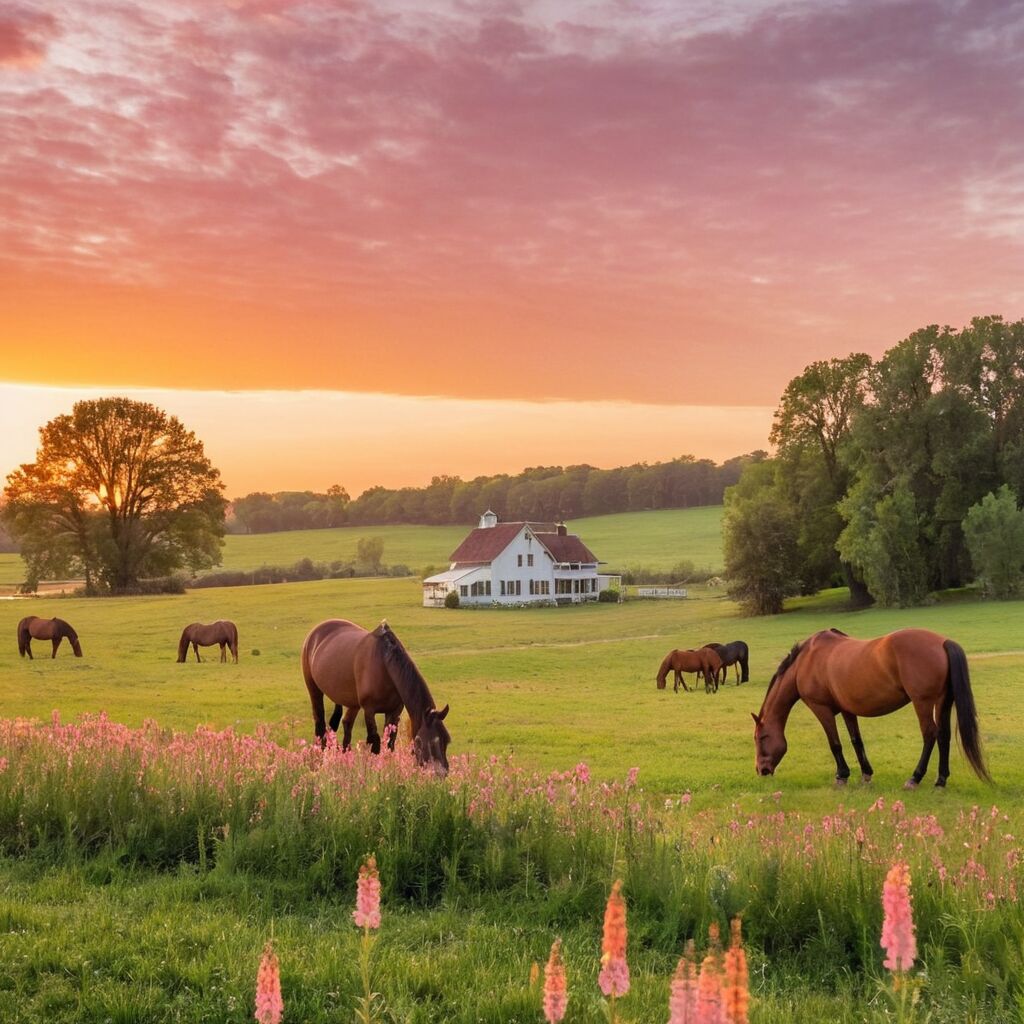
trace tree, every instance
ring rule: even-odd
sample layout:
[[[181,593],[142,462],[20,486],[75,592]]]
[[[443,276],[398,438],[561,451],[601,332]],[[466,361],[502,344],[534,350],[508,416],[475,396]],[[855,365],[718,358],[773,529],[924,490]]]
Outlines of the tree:
[[[995,493],[991,493],[967,512],[963,525],[966,541],[976,573],[988,592],[998,598],[1008,598],[1019,592],[1024,581],[1024,510],[1018,508],[1016,496],[1010,486],[1004,485]]]
[[[358,540],[356,549],[357,561],[361,564],[367,566],[375,573],[379,573],[381,568],[384,548],[384,540],[380,537],[363,537]]]
[[[723,534],[728,592],[749,614],[760,615],[776,614],[782,611],[785,597],[800,593],[801,582],[797,569],[799,558],[797,539],[798,528],[792,506],[783,498],[773,483],[775,468],[774,463],[764,462],[748,466],[738,484],[726,491]]]
[[[176,419],[151,404],[119,397],[77,402],[71,413],[56,417],[40,429],[40,443],[34,463],[23,465],[7,477],[3,517],[26,561],[30,577],[83,574],[88,588],[117,593],[131,589],[142,577],[163,575],[185,566],[193,572],[219,563],[224,527],[225,500],[219,473],[206,458],[202,443]]]
[[[860,567],[872,596],[883,606],[904,607],[920,603],[928,593],[927,565],[921,549],[921,517],[917,509],[913,493],[905,479],[896,481],[889,493],[874,501],[874,489],[860,484],[854,487],[840,506],[848,524],[839,537],[838,545],[841,557]]]
[[[794,504],[800,526],[798,541],[805,592],[813,592],[832,583],[832,578],[841,571],[855,603],[866,604],[871,600],[856,570],[848,562],[840,563],[835,544],[843,526],[836,507],[848,488],[849,472],[844,455],[855,418],[865,409],[871,360],[865,353],[854,353],[845,358],[814,362],[788,384],[776,410],[770,439],[780,452],[779,483],[788,499]]]

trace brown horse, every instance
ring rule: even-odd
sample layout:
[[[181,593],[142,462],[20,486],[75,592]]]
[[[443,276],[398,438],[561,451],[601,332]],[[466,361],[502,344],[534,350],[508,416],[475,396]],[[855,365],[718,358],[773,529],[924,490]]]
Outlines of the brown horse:
[[[451,738],[443,721],[448,713],[448,705],[438,712],[427,684],[400,641],[385,621],[371,632],[347,620],[331,619],[316,626],[304,640],[301,657],[302,671],[311,701],[316,737],[323,743],[326,735],[324,696],[331,698],[336,706],[328,723],[335,732],[343,721],[343,749],[350,748],[353,723],[361,708],[364,714],[368,743],[374,753],[380,753],[381,742],[376,723],[376,714],[384,714],[386,726],[391,726],[388,746],[393,749],[399,720],[403,707],[408,710],[416,759],[421,764],[430,764],[443,775],[448,771],[447,748]]]
[[[706,693],[717,689],[717,674],[721,666],[721,660],[717,652],[710,648],[702,648],[698,650],[686,650],[674,649],[667,654],[662,662],[657,675],[657,689],[665,689],[667,673],[671,670],[675,673],[674,693],[678,691],[681,684],[684,690],[689,691],[682,674],[688,671],[704,677]]]
[[[234,623],[228,620],[218,620],[209,624],[193,623],[185,627],[179,641],[177,663],[184,663],[187,659],[188,649],[191,644],[197,662],[201,661],[198,648],[202,646],[220,645],[220,660],[223,664],[227,660],[226,651],[230,649],[234,662],[238,663],[238,631]]]
[[[835,717],[842,713],[865,781],[870,781],[873,771],[864,751],[857,718],[882,716],[913,702],[924,742],[921,757],[906,787],[915,788],[924,776],[936,739],[940,748],[937,786],[944,786],[948,778],[952,708],[956,707],[958,732],[966,759],[980,779],[989,780],[982,753],[976,713],[965,653],[957,643],[925,629],[903,629],[869,641],[855,640],[836,630],[821,631],[793,647],[771,679],[760,713],[753,715],[755,725],[756,771],[763,776],[772,775],[787,749],[784,731],[788,715],[798,699],[802,699],[822,723],[836,761],[836,784],[845,784],[851,772],[842,753]]]
[[[32,639],[52,641],[52,658],[56,657],[57,651],[62,639],[66,636],[71,646],[75,657],[82,657],[82,652],[77,633],[70,624],[60,618],[44,619],[34,616],[27,616],[18,623],[17,631],[19,654],[33,659],[31,644]]]

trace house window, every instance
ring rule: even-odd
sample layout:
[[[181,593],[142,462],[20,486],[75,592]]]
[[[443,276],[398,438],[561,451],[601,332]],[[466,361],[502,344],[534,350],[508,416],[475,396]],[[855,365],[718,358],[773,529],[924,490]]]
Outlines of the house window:
[[[527,556],[527,567],[533,567],[534,563],[534,556],[531,552]]]
[[[500,596],[506,596],[506,581],[502,580],[500,582]]]
[[[523,556],[524,555],[520,554],[517,557],[517,563],[518,567],[522,567],[523,565]]]
[[[491,581],[487,580],[484,584],[485,590],[485,596],[491,596]]]
[[[460,585],[459,589],[461,597],[468,597],[468,589],[469,589],[467,585]]]
[[[559,579],[555,581],[556,583],[556,594],[572,594],[572,580],[566,579]]]

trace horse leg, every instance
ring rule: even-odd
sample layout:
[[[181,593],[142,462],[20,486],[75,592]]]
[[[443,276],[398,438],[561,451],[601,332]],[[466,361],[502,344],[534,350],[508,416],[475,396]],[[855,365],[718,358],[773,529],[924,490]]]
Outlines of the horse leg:
[[[385,730],[388,735],[387,744],[389,751],[394,751],[395,747],[401,713],[401,708],[395,713],[389,713],[385,715]]]
[[[857,717],[851,713],[843,711],[842,714],[856,755],[862,772],[862,781],[866,783],[871,781],[873,774],[873,770],[867,758],[859,727],[859,723]]]
[[[930,704],[915,705],[923,741],[921,757],[911,777],[905,784],[904,788],[909,789],[916,788],[926,773],[931,754],[937,740],[939,729],[935,719],[935,707]]]
[[[57,637],[52,640],[52,652],[51,659],[56,659],[57,651],[61,641],[61,637]]]
[[[195,656],[197,663],[201,662],[199,651],[199,646],[197,642],[193,642],[193,648]]]
[[[358,706],[345,709],[342,719],[343,730],[342,751],[350,750],[353,726],[359,710]]]
[[[823,727],[836,763],[836,775],[835,780],[837,785],[845,785],[850,775],[850,769],[845,759],[835,719],[837,713],[825,704],[807,703]]]
[[[226,642],[221,642],[219,646],[220,648],[220,663],[226,663],[227,659],[226,650]]]
[[[328,723],[329,728],[336,733],[338,729],[344,709],[342,705],[336,703],[334,710]]]
[[[947,693],[944,698],[939,712],[938,733],[939,760],[938,773],[935,785],[939,787],[944,787],[949,775],[949,757],[951,738],[951,714],[953,706],[953,699],[951,694]]]
[[[368,707],[364,711],[364,717],[367,733],[367,742],[373,754],[379,754],[381,747],[381,739],[377,730],[375,714]]]

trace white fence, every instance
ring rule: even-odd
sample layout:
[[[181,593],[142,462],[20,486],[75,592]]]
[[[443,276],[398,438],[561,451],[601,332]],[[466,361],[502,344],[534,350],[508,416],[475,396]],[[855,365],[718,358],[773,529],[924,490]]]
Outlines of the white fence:
[[[684,588],[656,587],[637,587],[637,597],[642,598],[659,598],[676,599],[687,598],[689,592]]]

